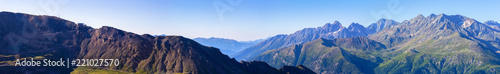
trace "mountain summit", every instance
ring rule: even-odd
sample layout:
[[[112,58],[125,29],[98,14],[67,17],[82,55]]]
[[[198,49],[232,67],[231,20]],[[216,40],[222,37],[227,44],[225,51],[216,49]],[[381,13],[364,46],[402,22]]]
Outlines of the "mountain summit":
[[[342,26],[340,22],[336,21],[333,23],[328,23],[321,27],[313,28],[307,28],[297,31],[294,33],[287,35],[278,35],[265,40],[258,44],[257,44],[235,54],[234,57],[239,60],[245,60],[253,58],[253,57],[262,53],[268,50],[276,49],[291,46],[296,44],[300,44],[315,40],[316,39],[324,38],[326,39],[343,38],[356,37],[367,36],[370,34],[377,32],[378,29],[382,29],[386,26],[393,25],[397,23],[392,20],[382,19],[378,22],[373,24],[368,27],[365,27],[357,23],[353,23],[347,28],[343,26]],[[383,25],[385,26],[380,26]]]
[[[82,73],[102,72],[121,73],[172,73],[207,74],[274,74],[297,73],[288,69],[298,69],[287,66],[279,70],[270,66],[264,62],[257,61],[245,62],[238,62],[221,53],[218,48],[204,46],[190,39],[179,36],[152,36],[148,34],[140,35],[115,28],[106,26],[96,29],[94,29],[83,24],[79,24],[52,16],[39,16],[20,13],[0,12],[0,37],[3,37],[0,41],[1,50],[6,52],[0,52],[0,72],[11,74],[26,73]],[[119,66],[97,66],[77,67],[71,66],[70,68],[62,67],[22,67],[14,66],[14,60],[24,58],[34,58],[34,60],[50,59],[53,60],[62,58],[77,59],[118,59]],[[305,70],[297,72],[314,73],[306,68],[299,66],[298,67]]]
[[[500,57],[500,38],[500,30],[490,27],[496,24],[492,21],[482,23],[470,18],[460,15],[432,14],[426,17],[422,15],[418,15],[412,19],[399,23],[391,21],[385,21],[385,23],[393,23],[376,32],[365,37],[341,38],[329,39],[320,38],[309,42],[276,49],[268,50],[251,59],[268,62],[271,66],[276,67],[283,65],[303,65],[310,68],[314,71],[321,74],[342,73],[390,74],[394,73],[398,74],[403,73],[442,73],[446,74],[467,73],[480,74],[489,73],[493,74],[500,73]],[[376,31],[376,26],[378,27],[385,20],[380,20],[378,25],[369,26],[368,30]],[[353,30],[357,24],[351,24]]]
[[[367,27],[367,28],[369,31],[369,33],[375,33],[381,30],[386,27],[396,24],[397,24],[399,23],[393,20],[385,19],[381,18],[383,19],[378,20],[377,22],[372,24]]]
[[[500,37],[500,31],[497,30],[475,20],[461,15],[450,15],[442,14],[436,15],[432,14],[425,18],[421,18],[418,16],[413,19],[408,21],[404,21],[400,24],[384,29],[377,33],[370,35],[370,38],[389,46],[390,52],[386,52],[384,56],[389,56],[404,57],[400,58],[386,57],[386,61],[382,63],[376,70],[383,73],[455,73],[497,73],[498,67],[498,58],[499,54],[495,52],[499,50],[499,42],[498,37]]]

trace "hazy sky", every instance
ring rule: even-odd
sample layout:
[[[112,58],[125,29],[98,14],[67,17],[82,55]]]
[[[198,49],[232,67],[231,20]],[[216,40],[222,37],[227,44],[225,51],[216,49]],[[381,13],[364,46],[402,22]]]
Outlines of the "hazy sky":
[[[435,0],[313,0],[215,0],[152,0],[148,1],[140,0],[0,0],[0,10],[5,11],[26,13],[38,15],[47,15],[58,16],[65,19],[79,23],[84,23],[95,28],[99,28],[102,26],[112,26],[123,30],[140,34],[154,34],[179,35],[191,38],[198,37],[218,37],[234,39],[241,41],[259,39],[282,34],[289,34],[304,28],[318,27],[327,23],[331,23],[337,20],[347,27],[350,23],[355,22],[359,23],[365,26],[375,22],[381,18],[387,18],[395,20],[399,22],[410,19],[420,14],[427,16],[433,13],[437,14],[444,13],[450,15],[458,14],[473,18],[482,22],[488,20],[500,21],[500,1],[496,0],[443,0],[439,1]]]

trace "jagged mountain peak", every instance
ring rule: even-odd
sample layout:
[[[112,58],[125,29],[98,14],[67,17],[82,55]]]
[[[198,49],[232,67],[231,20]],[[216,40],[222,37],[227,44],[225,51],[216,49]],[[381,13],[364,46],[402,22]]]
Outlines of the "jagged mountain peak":
[[[481,24],[477,22],[479,21],[477,21],[471,18],[465,17],[467,16],[457,15],[451,15],[441,14],[439,15],[438,16],[438,17],[434,19],[434,23],[441,23],[444,25],[439,28],[442,29],[446,29],[457,30],[461,30],[463,28],[467,28],[473,25],[474,24]]]
[[[486,22],[482,23],[494,29],[499,30],[500,30],[500,23],[497,22],[492,20],[487,20],[489,21],[484,21]]]
[[[339,21],[334,21],[334,23],[327,23],[321,28],[326,28],[339,27],[343,27]]]
[[[355,27],[353,28],[360,27],[365,27],[363,26],[358,23],[353,23],[355,22],[351,23],[349,27],[347,28],[352,28]]]
[[[417,29],[428,28],[436,28],[436,27],[440,29],[461,30],[460,29],[468,27],[472,24],[477,22],[476,20],[469,18],[465,16],[459,15],[447,15],[443,13],[437,15],[433,14],[432,14],[425,18],[420,14],[408,21],[405,21],[401,24],[406,25],[422,25]]]
[[[367,74],[376,73],[386,74],[387,73],[499,73],[498,60],[498,44],[500,44],[498,38],[500,31],[491,28],[483,23],[497,23],[492,21],[482,23],[468,17],[460,15],[447,15],[443,14],[432,14],[426,17],[420,14],[409,21],[404,21],[395,25],[385,28],[379,32],[370,35],[369,38],[365,37],[349,38],[337,38],[329,40],[326,38],[321,38],[305,43],[267,51],[254,58],[254,59],[268,62],[272,66],[279,67],[282,65],[292,65],[303,64],[309,67],[318,73],[334,73],[337,71],[342,71],[342,73],[355,73],[349,71],[360,71]],[[341,32],[332,32],[335,34],[347,34],[351,35],[360,34],[347,30],[341,30]],[[369,31],[381,25],[377,22],[368,27]],[[353,29],[358,25],[353,23],[347,29]],[[357,68],[347,68],[350,62]],[[378,21],[386,21],[384,18]],[[343,57],[330,57],[332,56],[341,56]],[[345,65],[340,67],[335,67],[339,65]],[[347,52],[352,54],[343,54]],[[466,66],[468,68],[459,68]],[[346,68],[344,69],[335,69],[337,68]],[[334,58],[334,60],[329,59]]]
[[[375,23],[373,24],[377,24],[383,28],[387,26],[396,25],[398,23],[400,22],[398,22],[390,19],[382,18],[380,19]]]
[[[370,36],[370,38],[382,43],[388,45],[388,49],[392,49],[398,52],[394,52],[392,53],[403,54],[399,56],[409,57],[410,56],[416,56],[413,54],[419,54],[419,59],[417,60],[421,60],[426,59],[422,57],[435,58],[442,58],[445,60],[433,60],[436,61],[470,61],[470,58],[463,58],[450,60],[450,57],[457,58],[453,56],[468,54],[464,56],[472,57],[489,58],[487,59],[473,60],[478,62],[489,61],[492,59],[496,60],[498,55],[499,54],[490,54],[495,52],[491,50],[497,50],[499,31],[494,30],[478,21],[461,15],[432,14],[425,19],[412,19],[412,21],[406,21],[400,26],[391,27],[391,29],[387,29]],[[378,72],[386,72],[395,73],[399,71],[389,71],[392,70],[403,70],[403,67],[392,67],[386,66],[389,64],[396,65],[400,65],[403,63],[395,62],[387,62],[381,66],[378,67],[388,67],[387,70],[382,70]],[[448,72],[458,73],[467,71],[473,73],[474,70],[467,69],[457,70],[446,70],[446,68],[438,68],[434,67],[437,71]],[[474,62],[463,63],[450,65],[450,67],[463,66],[470,66],[473,68],[479,65],[471,65],[476,63]],[[423,69],[418,67],[410,67],[411,65],[404,68],[408,70],[411,69]],[[399,61],[406,60],[408,59],[393,59],[387,61]],[[491,72],[495,73],[495,71],[490,71],[495,68],[490,69],[485,69],[484,72]],[[446,55],[446,57],[431,55],[427,54],[433,54]],[[474,55],[468,55],[471,54],[480,54],[480,56]],[[489,64],[498,65],[497,63],[487,63]],[[462,50],[469,50],[465,52],[459,52]],[[433,67],[431,62],[429,67]],[[446,65],[439,64],[441,67]],[[418,63],[414,61],[413,64]],[[421,54],[426,56],[420,56]],[[452,52],[454,53],[447,53]],[[489,57],[494,56],[496,57]]]
[[[305,43],[307,42],[321,38],[332,39],[336,38],[357,37],[362,36],[366,36],[371,33],[370,32],[366,32],[366,28],[361,25],[357,24],[351,25],[353,26],[351,30],[347,29],[343,26],[342,26],[340,22],[336,21],[333,23],[328,23],[321,27],[313,28],[305,28],[301,30],[297,31],[292,34],[282,35],[277,35],[261,42],[255,45],[237,53],[234,57],[240,60],[246,60],[251,58],[268,50],[270,50],[289,46],[297,44]]]
[[[432,13],[433,14],[429,14],[431,15],[426,18],[435,18],[436,16],[436,15]]]
[[[427,18],[422,15],[423,14],[418,14],[415,18],[414,16],[414,19],[424,19]]]
[[[491,20],[487,20],[489,21],[485,21],[484,24],[493,25],[500,25],[498,22]]]
[[[443,13],[441,13],[437,15],[433,14],[428,15],[430,16],[425,17],[421,14],[419,14],[415,17],[412,19],[410,20],[416,20],[421,21],[428,20],[432,20],[440,22],[444,22],[448,21],[456,23],[454,22],[459,21],[463,21],[467,19],[471,19],[470,18],[460,15],[456,14],[458,15],[447,15]]]
[[[438,15],[437,16],[434,20],[446,21],[447,20],[454,23],[458,23],[466,20],[470,20],[472,18],[468,18],[468,17],[457,14],[458,15],[447,15],[443,13],[442,13]]]
[[[365,31],[366,28],[364,26],[357,23],[351,23],[348,28],[348,30],[355,31],[353,30],[358,30]]]
[[[380,22],[392,21],[394,20],[383,18],[382,18],[378,20],[377,23]]]
[[[385,28],[386,27],[398,24],[400,22],[397,22],[393,20],[389,19],[382,18],[380,19],[375,23],[373,23],[367,27],[366,27],[369,32],[367,33],[375,33]]]
[[[465,16],[459,15],[447,15],[442,13],[437,15],[433,14],[432,14],[425,19],[413,19],[409,21],[406,21],[402,22],[400,26],[396,26],[391,28],[378,33],[376,34],[383,34],[393,36],[398,36],[411,37],[415,36],[419,34],[434,34],[438,33],[435,31],[441,31],[450,30],[445,32],[447,33],[445,34],[453,34],[453,31],[458,32],[469,32],[463,34],[475,34],[479,35],[483,33],[477,29],[490,29],[492,28],[488,27],[480,22],[471,18]],[[375,36],[380,36],[382,37],[384,35],[372,35]],[[484,33],[489,33],[488,32],[488,31],[484,31]]]
[[[336,20],[335,20],[333,24],[340,24],[340,22]]]

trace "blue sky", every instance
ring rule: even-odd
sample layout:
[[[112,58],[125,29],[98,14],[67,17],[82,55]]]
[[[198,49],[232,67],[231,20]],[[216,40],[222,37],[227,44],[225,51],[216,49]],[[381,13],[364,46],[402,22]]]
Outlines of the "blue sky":
[[[482,22],[488,20],[500,21],[500,1],[496,0],[392,0],[152,0],[148,1],[130,0],[0,0],[0,10],[5,11],[26,13],[38,15],[49,15],[56,16],[79,23],[84,23],[95,28],[99,28],[102,26],[110,26],[139,34],[152,34],[181,35],[189,38],[202,37],[218,37],[234,39],[241,41],[260,39],[281,34],[289,34],[304,28],[318,27],[336,20],[341,22],[346,27],[353,22],[359,23],[365,26],[375,22],[381,18],[387,18],[395,20],[399,22],[410,19],[420,14],[427,16],[432,13],[437,14],[444,13],[450,15],[458,14],[473,18]]]

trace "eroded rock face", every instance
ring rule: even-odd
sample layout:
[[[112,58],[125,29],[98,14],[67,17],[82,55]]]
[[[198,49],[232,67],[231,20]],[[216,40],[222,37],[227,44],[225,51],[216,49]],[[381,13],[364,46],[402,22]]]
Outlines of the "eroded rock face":
[[[392,20],[385,19],[381,19],[376,23],[374,23],[367,27],[365,27],[357,23],[353,23],[348,27],[347,28],[343,26],[342,26],[340,22],[336,21],[333,23],[328,23],[321,27],[313,28],[305,28],[294,33],[285,35],[278,35],[265,40],[257,44],[243,50],[235,54],[234,57],[239,60],[249,60],[262,53],[269,50],[282,48],[292,46],[297,44],[301,44],[309,42],[318,39],[322,38],[329,39],[341,38],[360,37],[364,37],[377,32],[383,29],[383,28],[398,24],[398,23]]]
[[[498,39],[500,32],[485,24],[475,21],[477,20],[460,15],[448,15],[442,14],[436,15],[432,14],[426,18],[420,15],[412,19],[384,29],[377,33],[370,35],[369,38],[387,45],[390,48],[391,52],[387,52],[385,56],[389,56],[400,57],[385,60],[375,71],[378,73],[494,73],[498,68],[498,56],[499,54],[494,51],[499,49],[498,45],[499,43]]]
[[[25,54],[28,55],[43,54],[55,52],[62,52],[69,51],[73,53],[79,51],[79,46],[82,40],[90,37],[88,32],[92,30],[92,28],[82,24],[78,24],[52,16],[36,16],[25,14],[20,13],[0,12],[0,29],[0,35],[2,38],[0,41],[0,45],[2,48],[0,54],[13,55],[18,54],[22,56]],[[59,55],[58,53],[53,55]],[[66,57],[72,57],[71,55]]]
[[[321,38],[307,43],[295,45],[289,47],[272,50],[266,51],[252,59],[266,62],[270,65],[276,68],[279,67],[285,68],[286,65],[301,65],[305,67],[311,68],[311,70],[317,73],[325,74],[348,73],[355,73],[353,74],[362,73],[370,74],[374,73],[373,69],[382,61],[379,57],[369,53],[376,53],[386,49],[385,45],[369,39],[366,37],[357,37],[353,38],[339,38],[330,40]],[[303,71],[302,69],[297,71]],[[288,69],[293,69],[292,67]],[[284,71],[283,69],[279,71]],[[296,67],[300,68],[299,66]]]
[[[76,24],[76,23],[51,16],[36,16],[27,14],[6,12],[0,12],[0,60],[3,63],[0,63],[0,72],[7,72],[5,73],[13,72],[36,73],[50,73],[48,72],[57,73],[64,73],[69,72],[72,70],[64,67],[13,67],[15,63],[14,59],[18,59],[38,57],[39,59],[34,60],[47,59],[53,59],[53,60],[61,58],[75,58],[80,50],[80,45],[83,40],[90,37],[89,33],[93,29],[83,24]]]
[[[137,72],[139,71],[147,73],[182,73],[205,74],[251,74],[280,73],[284,73],[262,62],[258,63],[238,62],[221,53],[217,48],[203,46],[192,40],[179,36],[158,36],[154,37],[148,34],[140,35],[124,31],[111,27],[105,26],[98,29],[93,29],[83,24],[76,24],[70,21],[50,16],[38,16],[19,13],[0,12],[0,37],[3,37],[0,41],[0,46],[6,49],[0,49],[7,52],[0,52],[0,72],[11,73],[70,73],[74,67],[69,68],[63,67],[14,67],[12,61],[16,59],[24,58],[41,57],[41,59],[51,59],[68,58],[72,59],[76,58],[81,59],[120,59],[120,66],[102,67],[103,68],[126,72]]]
[[[117,69],[131,71],[135,71],[135,69],[141,60],[147,59],[147,58],[153,50],[152,51],[153,46],[151,42],[150,41],[151,39],[145,36],[142,36],[127,32],[122,31],[115,28],[104,26],[104,27],[97,29],[94,30],[90,33],[91,37],[82,41],[81,48],[81,50],[78,56],[78,58],[90,59],[119,59],[121,63],[122,62],[120,66],[118,67],[114,67],[111,69]]]
[[[303,65],[318,73],[323,73],[327,74],[336,73],[365,73],[369,74],[376,73],[380,74],[395,73],[460,73],[499,73],[499,62],[500,31],[493,27],[495,23],[493,21],[482,23],[467,17],[459,15],[448,15],[442,14],[436,15],[432,14],[427,17],[419,15],[413,19],[396,24],[390,25],[366,37],[326,39],[319,39],[305,43],[266,51],[252,59],[257,60],[264,61],[275,67],[280,67],[284,65]],[[382,25],[375,25],[368,29],[376,31],[377,26]]]
[[[146,35],[142,36],[136,35],[132,33],[128,33],[109,27],[104,27],[93,31],[92,38],[85,40],[82,44],[82,50],[80,53],[79,57],[84,58],[120,58],[120,60],[125,60],[123,66],[115,67],[111,67],[109,68],[134,72],[139,71],[143,71],[153,73],[192,73],[196,74],[201,73],[226,74],[245,73],[283,73],[270,66],[263,62],[244,62],[238,63],[235,59],[231,59],[226,55],[222,54],[217,48],[203,46],[195,41],[179,36],[158,36],[154,37]],[[114,49],[116,50],[109,50]]]

